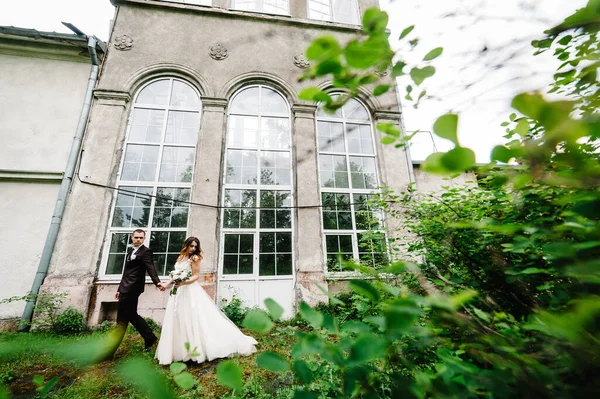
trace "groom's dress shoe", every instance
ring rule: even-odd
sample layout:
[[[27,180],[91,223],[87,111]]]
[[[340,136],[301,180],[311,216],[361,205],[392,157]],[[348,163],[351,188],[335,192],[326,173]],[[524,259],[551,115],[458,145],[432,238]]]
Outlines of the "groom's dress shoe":
[[[145,341],[144,350],[148,350],[151,349],[158,340],[156,337],[153,337],[153,338],[147,341]]]

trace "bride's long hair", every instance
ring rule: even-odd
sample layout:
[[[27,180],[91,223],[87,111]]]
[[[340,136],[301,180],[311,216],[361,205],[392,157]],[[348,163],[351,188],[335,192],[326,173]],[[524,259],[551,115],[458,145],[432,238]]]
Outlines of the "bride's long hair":
[[[189,247],[194,241],[196,244],[196,250],[190,257],[190,258],[195,255],[196,255],[201,259],[203,258],[202,253],[203,255],[203,252],[201,248],[199,239],[193,236],[189,236],[185,241],[180,252],[180,255],[178,259],[181,259],[187,255],[189,255],[188,252]]]

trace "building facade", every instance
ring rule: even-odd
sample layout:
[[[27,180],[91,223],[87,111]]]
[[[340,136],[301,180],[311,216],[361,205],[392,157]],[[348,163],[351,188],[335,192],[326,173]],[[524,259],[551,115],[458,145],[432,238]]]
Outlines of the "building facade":
[[[75,35],[11,27],[0,27],[0,170],[0,218],[2,225],[0,232],[0,277],[4,283],[0,300],[16,296],[23,296],[30,290],[37,270],[70,151],[83,104],[90,71],[90,61],[86,38]],[[24,305],[23,301],[3,304],[0,308],[0,328],[12,328],[23,312]],[[103,52],[99,46],[96,53],[102,58]]]
[[[262,306],[264,299],[271,297],[284,307],[286,316],[292,316],[299,301],[314,303],[327,298],[321,290],[350,275],[338,256],[376,263],[386,256],[384,229],[401,231],[367,201],[383,186],[403,191],[414,178],[409,155],[404,150],[382,145],[374,125],[385,122],[401,125],[402,117],[395,90],[375,98],[367,90],[334,115],[323,113],[317,105],[297,99],[299,91],[312,84],[335,93],[328,81],[299,82],[302,72],[309,64],[303,53],[314,38],[332,34],[345,43],[360,34],[360,16],[369,7],[377,6],[377,0],[236,0],[170,1],[112,0],[117,9],[106,56],[97,85],[79,163],[48,274],[42,288],[49,292],[70,292],[70,304],[88,314],[91,325],[113,317],[116,307],[114,296],[123,268],[130,232],[139,227],[147,232],[146,244],[153,250],[159,275],[167,276],[187,235],[199,237],[205,255],[201,265],[201,284],[217,302],[237,296],[248,306]],[[140,301],[140,313],[161,320],[168,295],[148,286]],[[382,78],[393,86],[390,76]]]

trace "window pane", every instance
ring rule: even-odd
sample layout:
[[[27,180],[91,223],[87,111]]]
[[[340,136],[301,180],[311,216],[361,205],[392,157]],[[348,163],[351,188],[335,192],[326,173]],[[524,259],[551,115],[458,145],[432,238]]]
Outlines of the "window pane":
[[[169,147],[164,146],[159,177],[159,181],[178,182],[192,182],[192,177],[195,152],[195,148]]]
[[[359,257],[360,262],[372,267],[381,267],[386,266],[388,262],[386,250],[386,243],[384,234],[380,232],[366,232],[357,234],[358,239]]]
[[[377,188],[377,183],[375,171],[375,159],[371,157],[350,157],[350,164],[352,183],[352,188],[372,189]]]
[[[276,263],[277,271],[277,275],[293,275],[292,258],[292,253],[289,254],[277,254]]]
[[[322,206],[324,228],[327,229],[348,230],[352,230],[352,224],[351,209],[349,203],[349,194],[327,193],[322,193],[322,200],[323,208]]]
[[[348,235],[326,235],[327,265],[329,271],[340,271],[345,270],[342,265],[341,260],[349,260],[353,258],[352,240],[352,236]]]
[[[363,105],[359,102],[354,99],[349,99],[346,103],[342,108],[344,116],[347,119],[367,121],[370,121],[369,115],[367,111]]]
[[[231,113],[241,114],[258,115],[259,91],[259,87],[251,87],[240,92],[234,99],[231,104]]]
[[[276,274],[276,254],[263,254],[261,253],[259,257],[259,275],[264,276],[272,276]]]
[[[308,5],[309,8],[308,13],[309,18],[319,20],[330,21],[331,17],[330,0],[309,0]]]
[[[116,202],[111,227],[147,227],[148,221],[152,198],[152,188],[148,187],[141,187],[121,186]]]
[[[236,147],[248,149],[249,148],[257,148],[258,122],[258,118],[249,116],[231,116],[229,119],[229,132],[228,147]]]
[[[277,14],[288,14],[288,0],[232,0],[232,8],[237,10],[252,11],[263,12]]]
[[[239,184],[249,184],[253,185],[257,184],[257,151],[228,150],[227,155],[226,183]]]
[[[254,235],[252,234],[224,234],[224,274],[252,274],[253,243]]]
[[[160,142],[161,138],[165,113],[163,110],[153,110],[137,108],[133,111],[128,140],[132,141],[150,143],[156,143]]]
[[[200,103],[198,95],[193,88],[189,86],[189,85],[177,80],[173,80],[173,84],[171,100],[171,106],[179,106],[200,109]]]
[[[346,156],[323,155],[319,155],[319,166],[321,181],[321,187],[348,188],[348,177],[346,161]]]
[[[121,274],[123,270],[124,266],[127,249],[128,245],[130,241],[130,233],[112,233],[111,236],[111,241],[109,251],[109,258],[107,267],[106,274]]]
[[[290,145],[290,135],[289,118],[271,118],[263,117],[261,120],[261,147],[264,149],[289,149]]]
[[[126,148],[126,152],[121,175],[119,180],[132,181],[154,181],[156,169],[158,158],[159,146],[139,145],[128,144]]]
[[[279,191],[265,190],[261,192],[261,198],[260,205],[262,209],[260,211],[260,228],[291,228],[291,209],[277,210],[277,208],[291,206],[290,191]],[[265,208],[275,208],[273,209],[263,209]]]
[[[152,225],[156,227],[187,227],[187,222],[189,205],[178,201],[189,201],[190,189],[176,188],[157,188],[157,197],[154,212]]]
[[[381,209],[369,203],[369,201],[374,199],[374,196],[364,194],[360,195],[354,195],[355,210],[356,228],[362,230],[368,230],[379,229],[382,221],[382,214]]]
[[[261,87],[261,104],[260,111],[262,115],[289,115],[289,109],[287,103],[281,95],[275,91],[264,87]],[[287,3],[287,0],[284,1],[270,0],[272,2]]]
[[[167,79],[154,82],[145,87],[139,94],[136,100],[136,104],[166,105],[168,97],[169,91],[170,81]]]
[[[345,150],[343,127],[343,123],[338,123],[319,121],[317,127],[318,135],[319,151],[324,152],[344,152]]]
[[[232,209],[225,209],[224,218],[224,227],[233,228],[251,228],[256,226],[256,210],[251,208],[256,207],[256,190],[241,190],[229,189],[225,191],[224,202],[224,206],[234,208]]]
[[[372,139],[370,138],[372,137],[369,125],[347,124],[348,153],[369,154],[374,154]]]
[[[331,0],[333,5],[333,13],[334,21],[343,23],[354,24],[359,24],[358,17],[357,0]]]
[[[170,111],[166,129],[165,143],[187,145],[195,145],[197,140],[197,134],[200,124],[200,114],[196,112],[190,112]]]
[[[290,152],[285,152],[263,151],[261,154],[261,184],[266,185],[290,185],[291,181],[290,164]]]

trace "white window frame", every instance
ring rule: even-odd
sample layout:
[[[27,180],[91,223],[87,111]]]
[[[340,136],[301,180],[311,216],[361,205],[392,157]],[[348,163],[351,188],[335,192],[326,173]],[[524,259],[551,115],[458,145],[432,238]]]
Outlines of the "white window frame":
[[[231,9],[239,11],[252,12],[268,14],[275,15],[290,15],[290,0],[272,0],[275,1],[285,2],[287,6],[285,12],[281,12],[265,11],[265,2],[268,2],[268,0],[231,0]],[[252,2],[253,2],[255,6],[248,8],[243,7]]]
[[[295,275],[294,243],[295,217],[294,208],[290,208],[290,228],[261,228],[260,223],[260,209],[255,209],[256,224],[254,228],[233,228],[224,226],[226,209],[222,207],[221,214],[220,252],[219,261],[219,281],[257,280],[270,280],[293,279]],[[258,88],[261,94],[260,88],[271,90],[279,94],[285,102],[288,111],[286,115],[289,125],[289,147],[287,151],[290,157],[289,185],[263,185],[260,180],[261,161],[260,157],[261,151],[276,151],[272,149],[263,149],[260,140],[260,136],[257,136],[257,184],[253,185],[230,183],[226,182],[228,155],[228,150],[250,150],[246,146],[229,146],[229,130],[227,134],[225,148],[223,181],[221,195],[221,205],[224,206],[225,190],[251,190],[256,192],[256,198],[255,207],[260,205],[260,193],[267,191],[284,191],[289,192],[289,206],[293,207],[295,202],[294,191],[294,180],[292,128],[292,119],[291,108],[286,98],[278,89],[262,84],[257,84],[244,87],[234,94],[229,102],[230,106],[238,95],[247,89]],[[260,266],[259,262],[260,252],[260,233],[290,233],[291,239],[291,245],[292,272],[288,275],[260,275]],[[225,234],[250,234],[254,235],[253,248],[253,265],[251,274],[224,274]],[[283,118],[284,115],[272,113],[261,113],[260,108],[257,114],[232,112],[228,110],[227,119],[229,126],[230,116],[239,116],[258,117],[259,124],[262,117],[273,118]]]
[[[325,21],[355,25],[360,25],[360,4],[358,0],[344,0],[342,1],[350,2],[354,3],[355,11],[354,16],[354,20],[350,22],[340,21],[339,17],[335,13],[334,4],[333,4],[335,0],[307,0],[307,14],[308,18],[313,19]],[[329,13],[329,17],[322,18],[316,15],[311,12],[311,3],[317,3],[317,5],[328,6]]]
[[[369,116],[368,121],[357,119],[347,119],[344,114],[342,117],[323,115],[319,115],[319,110],[317,109],[315,117],[315,130],[317,137],[318,168],[320,201],[323,206],[323,193],[348,194],[349,196],[352,229],[325,229],[323,213],[324,208],[321,209],[322,239],[322,243],[324,251],[324,268],[326,273],[338,276],[352,275],[356,272],[339,270],[328,270],[328,256],[326,239],[328,235],[350,235],[352,238],[352,258],[355,262],[359,263],[359,256],[358,235],[371,230],[357,228],[356,218],[357,212],[354,200],[354,195],[376,195],[381,193],[380,186],[379,169],[377,149],[374,132],[372,116],[364,103],[357,99],[353,99],[360,104]],[[320,170],[321,166],[321,155],[345,156],[348,184],[349,187],[345,188],[327,187],[323,186]],[[361,157],[368,157],[373,159],[375,167],[376,188],[356,188],[352,187],[352,178],[350,164],[350,158],[354,156]],[[341,123],[344,136],[344,152],[326,151],[320,151],[318,139],[318,125],[320,121],[325,122]],[[349,151],[347,129],[348,124],[368,126],[373,150],[373,154],[354,153]],[[382,232],[384,240],[387,241],[384,229],[384,224],[383,211],[379,212],[379,223],[380,227],[378,231]],[[334,95],[341,93],[330,93]],[[341,108],[339,112],[343,112]]]
[[[104,245],[99,278],[106,281],[121,280],[121,274],[107,274],[111,242],[113,233],[132,233],[136,228],[146,231],[144,245],[151,247],[150,238],[153,232],[182,232],[186,234],[189,225],[190,209],[188,204],[188,216],[185,227],[152,227],[156,201],[157,188],[172,188],[189,189],[190,199],[192,194],[193,179],[195,168],[195,155],[192,170],[192,178],[190,182],[175,182],[159,181],[163,151],[163,147],[193,148],[196,155],[197,149],[197,141],[193,144],[183,144],[165,143],[166,130],[170,111],[193,112],[199,115],[197,138],[200,130],[202,115],[202,106],[200,93],[194,86],[184,80],[173,77],[162,77],[148,82],[138,89],[129,114],[126,132],[126,138],[124,142],[116,182],[116,187],[146,187],[151,188],[151,203],[147,225],[139,227],[111,227],[116,208],[119,191],[114,189],[111,210],[109,216],[107,232]],[[141,145],[156,145],[159,149],[154,180],[148,181],[122,180],[121,178],[128,144]],[[142,141],[129,140],[130,132],[132,127],[134,114],[137,109],[159,110],[164,111],[165,115],[162,122],[160,143],[155,144]],[[144,89],[153,84],[165,80],[169,80],[169,89],[166,105],[162,105],[138,103],[137,99]],[[171,105],[172,89],[175,80],[191,88],[198,97],[198,107],[191,107]],[[164,277],[160,272],[159,268],[158,275]],[[128,238],[128,246],[132,244]]]

